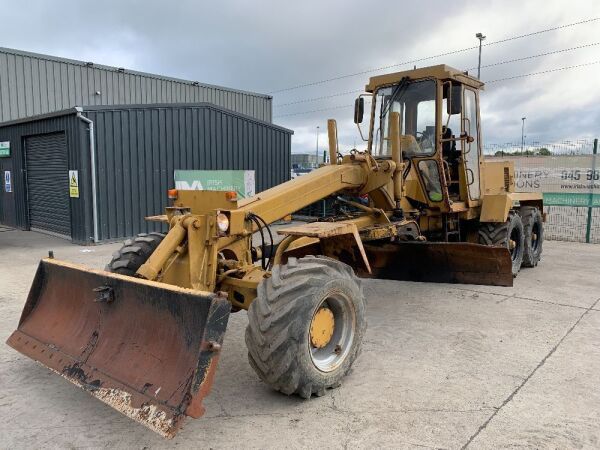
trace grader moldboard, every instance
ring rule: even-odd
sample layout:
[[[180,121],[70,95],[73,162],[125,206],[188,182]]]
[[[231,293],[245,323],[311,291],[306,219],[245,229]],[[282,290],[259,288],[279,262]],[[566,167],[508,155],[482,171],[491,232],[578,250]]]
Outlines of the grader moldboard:
[[[230,311],[248,310],[246,341],[250,365],[267,385],[285,394],[311,398],[339,385],[358,355],[365,330],[365,301],[358,276],[392,279],[510,286],[521,266],[533,267],[539,262],[543,238],[542,196],[514,191],[514,166],[508,162],[485,162],[482,155],[479,104],[480,81],[444,64],[371,78],[365,93],[356,99],[354,120],[360,132],[366,96],[371,102],[370,124],[366,150],[339,155],[335,121],[328,122],[330,163],[310,173],[240,201],[233,192],[195,191],[170,191],[172,202],[162,219],[169,224],[168,234],[146,233],[124,243],[103,272],[49,258],[41,261],[16,331],[9,337],[8,344],[73,382],[101,400],[166,437],[174,437],[186,416],[197,418],[205,412],[202,403],[212,384]],[[277,231],[284,237],[277,246],[265,240],[272,223],[312,203],[336,195],[346,211],[313,223],[287,226]],[[253,246],[252,235],[258,231],[264,237],[260,245]]]

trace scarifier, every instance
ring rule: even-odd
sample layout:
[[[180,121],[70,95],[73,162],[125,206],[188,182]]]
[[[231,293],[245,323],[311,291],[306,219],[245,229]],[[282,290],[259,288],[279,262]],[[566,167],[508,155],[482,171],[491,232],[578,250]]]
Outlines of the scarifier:
[[[366,328],[364,295],[358,277],[510,286],[521,266],[534,267],[540,259],[543,240],[542,195],[515,192],[513,163],[483,159],[479,106],[480,81],[460,71],[442,65],[373,77],[356,101],[354,119],[360,133],[366,98],[370,100],[370,123],[366,151],[353,150],[344,157],[339,153],[335,120],[328,121],[330,162],[311,173],[242,200],[230,192],[200,191],[169,191],[173,201],[160,219],[168,223],[169,232],[144,234],[128,241],[102,272],[48,258],[41,261],[16,331],[10,337],[7,344],[53,370],[116,409],[167,437],[175,436],[186,416],[199,417],[204,413],[202,402],[213,380],[230,312],[248,310],[246,342],[250,364],[266,384],[285,394],[311,398],[339,385],[358,355]],[[277,246],[264,236],[272,234],[271,224],[312,203],[334,196],[342,207],[337,214],[312,223],[288,226],[277,230],[284,237]],[[254,247],[252,236],[258,231],[264,239]]]

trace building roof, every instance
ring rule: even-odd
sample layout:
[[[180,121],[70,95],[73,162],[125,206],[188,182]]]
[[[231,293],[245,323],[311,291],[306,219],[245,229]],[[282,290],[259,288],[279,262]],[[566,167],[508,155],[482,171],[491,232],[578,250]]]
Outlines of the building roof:
[[[171,77],[150,73],[131,70],[129,69],[97,64],[93,62],[89,62],[59,57],[3,47],[0,47],[0,53],[4,53],[21,56],[25,56],[46,61],[51,61],[69,64],[71,65],[87,67],[99,69],[111,72],[131,74],[153,79],[168,81],[202,87],[229,91],[263,98],[272,99],[272,96],[265,94],[231,88],[227,87]]]
[[[281,130],[290,134],[294,134],[293,130],[274,124],[272,122],[261,120],[208,102],[188,103],[182,102],[180,103],[165,103],[143,104],[96,105],[78,106],[48,113],[22,118],[0,123],[0,128],[41,120],[73,114],[97,111],[113,111],[137,109],[164,109],[187,108],[195,108],[210,109],[245,119],[245,120],[268,126],[272,128]]]

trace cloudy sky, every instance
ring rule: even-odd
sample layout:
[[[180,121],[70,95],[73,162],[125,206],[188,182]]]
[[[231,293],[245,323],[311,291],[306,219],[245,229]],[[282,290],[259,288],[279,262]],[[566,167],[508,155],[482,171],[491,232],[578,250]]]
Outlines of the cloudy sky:
[[[442,63],[476,73],[477,49],[406,64],[402,63],[478,45],[474,33],[483,32],[487,37],[483,51],[481,79],[487,81],[578,65],[588,65],[546,74],[489,83],[482,95],[483,132],[486,143],[521,142],[521,117],[526,116],[526,140],[547,142],[600,136],[600,2],[594,0],[418,1],[316,1],[246,0],[200,1],[110,0],[99,2],[55,0],[2,1],[3,30],[1,46],[77,59],[270,94],[274,95],[274,122],[294,130],[293,152],[314,152],[317,125],[324,131],[327,118],[337,118],[342,150],[362,145],[351,116],[355,92],[314,101],[305,100],[362,89],[371,75]],[[502,42],[497,41],[595,18],[599,20]],[[562,52],[493,66],[486,65],[558,51]],[[289,90],[283,89],[342,76],[337,80]],[[321,144],[327,140],[322,132]],[[385,70],[372,70],[393,65]]]

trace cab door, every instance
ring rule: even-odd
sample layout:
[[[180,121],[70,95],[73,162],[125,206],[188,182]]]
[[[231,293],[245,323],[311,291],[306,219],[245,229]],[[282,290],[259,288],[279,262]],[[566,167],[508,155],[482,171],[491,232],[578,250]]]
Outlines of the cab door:
[[[479,119],[478,96],[475,91],[465,86],[463,92],[462,132],[473,139],[471,142],[463,141],[464,177],[470,202],[479,200],[481,196],[480,180],[481,176],[481,145]]]

